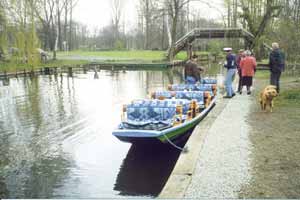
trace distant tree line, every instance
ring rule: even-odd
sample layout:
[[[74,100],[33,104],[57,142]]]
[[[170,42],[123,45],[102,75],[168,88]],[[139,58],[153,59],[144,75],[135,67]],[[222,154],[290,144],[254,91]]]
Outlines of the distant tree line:
[[[137,7],[138,15],[135,26],[126,27],[124,8],[127,0],[111,0],[111,25],[90,31],[86,25],[73,21],[73,11],[79,0],[0,0],[0,60],[6,54],[8,50],[14,53],[18,62],[35,62],[35,49],[40,48],[53,52],[53,59],[56,59],[56,51],[83,49],[91,50],[132,49],[161,50],[167,50],[167,55],[171,61],[173,57],[174,45],[177,40],[188,32],[195,28],[222,27],[241,27],[252,33],[255,37],[254,41],[247,41],[252,49],[259,53],[263,51],[262,42],[270,43],[276,40],[284,48],[289,59],[299,59],[297,53],[300,47],[299,37],[300,33],[300,0],[224,0],[224,5],[227,10],[227,13],[220,10],[213,1],[203,0],[140,0]],[[218,11],[222,17],[221,21],[207,20],[201,13],[202,7],[198,8],[191,7],[191,3],[197,1],[201,2]],[[219,42],[214,41],[212,45],[214,50]]]
[[[8,51],[13,55],[29,62],[32,57],[38,57],[33,60],[38,60],[40,55],[36,50],[40,48],[54,52],[53,53],[53,59],[56,59],[56,50],[70,50],[75,49],[77,29],[78,28],[77,23],[73,21],[73,9],[79,0],[17,0],[19,1],[11,0],[1,0],[0,5],[0,54],[2,55]]]
[[[134,49],[157,50],[166,50],[178,39],[194,28],[199,27],[222,27],[223,24],[212,20],[208,20],[203,16],[200,15],[201,11],[196,9],[191,9],[189,5],[189,1],[178,0],[174,1],[156,0],[140,0],[137,8],[138,16],[136,20],[137,22],[136,28],[126,31],[125,25],[120,23],[120,18],[124,18],[124,14],[121,6],[115,6],[120,5],[119,1],[124,2],[124,0],[114,0],[112,3],[113,13],[111,25],[100,29],[95,32],[94,37],[88,41],[92,44],[96,44],[96,46],[105,49]]]
[[[135,27],[128,30],[124,22],[124,4],[127,2],[123,0],[111,0],[111,24],[100,29],[88,30],[87,26],[73,20],[73,11],[79,0],[2,0],[0,4],[0,36],[1,41],[0,48],[2,52],[15,48],[19,52],[24,52],[25,56],[31,54],[28,49],[30,44],[29,37],[25,34],[32,34],[32,51],[37,48],[41,48],[45,50],[53,52],[53,58],[56,59],[56,50],[71,50],[78,49],[99,50],[122,49],[171,50],[176,40],[181,37],[189,31],[196,27],[219,27],[223,26],[222,24],[206,19],[200,15],[200,11],[195,9],[191,9],[189,5],[190,1],[178,0],[140,0],[137,8],[138,14],[137,23]],[[24,55],[18,55],[20,58]]]

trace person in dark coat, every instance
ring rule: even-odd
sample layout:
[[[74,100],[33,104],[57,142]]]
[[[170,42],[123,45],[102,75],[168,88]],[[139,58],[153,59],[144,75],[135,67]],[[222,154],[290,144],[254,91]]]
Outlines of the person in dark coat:
[[[191,60],[190,60],[185,64],[184,69],[185,82],[188,84],[194,84],[199,81],[200,81],[201,77],[200,74],[203,70],[204,72],[203,68],[199,67],[197,64],[198,57],[197,55],[193,55]]]
[[[239,79],[238,84],[238,88],[237,92],[240,93],[241,93],[242,87],[242,74],[240,66],[241,61],[245,56],[244,50],[242,49],[240,50],[239,51],[239,52],[236,58],[237,68]]]
[[[270,80],[270,84],[276,86],[277,93],[279,93],[280,89],[280,85],[279,83],[281,74],[284,70],[285,67],[284,54],[280,51],[278,43],[272,43],[272,52],[270,53],[269,60],[269,65],[271,73]]]

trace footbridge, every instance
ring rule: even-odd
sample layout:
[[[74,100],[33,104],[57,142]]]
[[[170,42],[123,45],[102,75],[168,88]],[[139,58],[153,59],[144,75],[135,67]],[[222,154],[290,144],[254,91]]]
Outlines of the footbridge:
[[[191,50],[191,44],[194,40],[199,39],[210,39],[239,38],[243,38],[245,42],[245,48],[249,48],[250,44],[252,44],[255,38],[254,35],[244,29],[238,28],[206,28],[200,29],[202,28],[196,28],[189,32],[181,38],[175,43],[174,56],[179,52],[184,49]],[[264,44],[264,47],[268,49],[272,49],[266,44]]]

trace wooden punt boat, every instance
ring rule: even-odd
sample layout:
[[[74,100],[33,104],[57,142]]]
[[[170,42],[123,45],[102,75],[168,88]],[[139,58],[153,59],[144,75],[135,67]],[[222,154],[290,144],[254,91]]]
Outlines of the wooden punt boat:
[[[159,91],[151,94],[152,99],[136,100],[129,104],[124,106],[123,111],[121,124],[111,133],[120,140],[126,142],[135,143],[148,142],[150,141],[166,143],[173,141],[186,134],[190,130],[191,130],[206,116],[216,103],[216,96],[213,90],[207,91]],[[214,88],[213,86],[208,88]]]

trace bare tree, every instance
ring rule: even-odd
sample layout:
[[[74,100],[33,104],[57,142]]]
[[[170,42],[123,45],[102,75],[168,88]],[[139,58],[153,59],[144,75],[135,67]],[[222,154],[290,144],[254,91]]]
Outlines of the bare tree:
[[[42,39],[44,42],[44,49],[50,48],[48,49],[53,50],[54,50],[55,40],[55,33],[53,33],[53,28],[55,17],[55,4],[54,0],[40,0],[36,2],[35,10],[35,14],[38,18],[42,25],[43,26],[42,29],[43,34],[42,35]]]
[[[57,18],[56,25],[56,34],[55,45],[53,51],[53,58],[55,61],[56,57],[56,52],[58,49],[58,45],[59,47],[59,49],[62,50],[62,37],[61,22],[61,18],[62,12],[65,8],[67,4],[67,0],[57,0],[55,1],[56,13],[56,20]]]
[[[165,6],[168,12],[168,16],[170,17],[171,27],[168,27],[169,43],[168,56],[167,56],[169,60],[173,60],[174,56],[174,52],[176,37],[177,30],[177,26],[179,14],[182,10],[186,4],[190,2],[189,0],[165,0]]]
[[[7,23],[6,16],[4,10],[4,2],[0,2],[0,60],[4,59],[5,48],[7,47],[7,34],[8,36],[7,29]]]
[[[151,27],[154,22],[154,19],[157,17],[156,14],[157,9],[155,1],[151,0],[140,0],[140,4],[141,14],[142,15],[144,20],[145,20],[145,34],[144,49],[150,49],[150,41],[151,31]]]
[[[247,26],[249,30],[255,37],[254,41],[250,44],[249,43],[249,48],[252,49],[257,46],[259,40],[271,19],[274,18],[278,17],[280,13],[282,8],[282,4],[278,1],[272,0],[259,0],[251,2],[247,2],[244,0],[240,0],[241,6],[241,8],[243,12],[241,16],[242,20],[245,20]],[[258,7],[257,4],[264,5],[264,12],[262,13],[261,11],[257,11]]]
[[[119,39],[120,27],[121,20],[122,14],[124,8],[125,0],[111,0],[111,8],[112,20],[112,24],[114,31],[114,37],[116,41]]]

